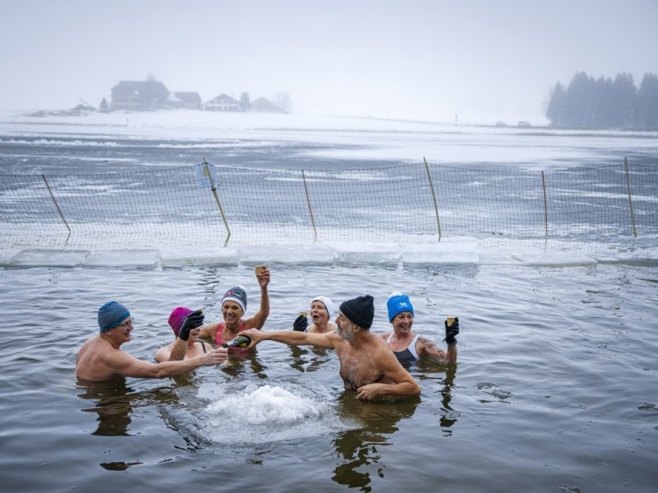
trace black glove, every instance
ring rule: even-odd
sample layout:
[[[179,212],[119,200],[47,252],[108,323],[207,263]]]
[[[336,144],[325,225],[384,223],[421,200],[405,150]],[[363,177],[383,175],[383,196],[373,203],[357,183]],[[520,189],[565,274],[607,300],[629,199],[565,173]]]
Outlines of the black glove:
[[[455,318],[453,324],[449,326],[448,325],[447,321],[444,321],[445,331],[445,337],[444,341],[447,343],[448,347],[457,343],[456,337],[459,333],[459,322],[458,318]]]
[[[182,325],[181,329],[179,333],[179,338],[185,341],[188,341],[190,331],[202,325],[205,317],[201,309],[198,309],[189,314],[184,321]]]
[[[308,326],[308,320],[306,315],[304,314],[300,314],[295,320],[293,324],[293,330],[302,332],[306,331],[306,330]]]

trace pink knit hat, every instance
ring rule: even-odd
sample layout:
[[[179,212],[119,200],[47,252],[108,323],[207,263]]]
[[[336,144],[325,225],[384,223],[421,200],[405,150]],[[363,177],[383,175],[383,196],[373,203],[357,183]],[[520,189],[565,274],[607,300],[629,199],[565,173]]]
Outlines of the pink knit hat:
[[[171,313],[169,317],[168,322],[174,333],[177,338],[183,325],[186,318],[194,311],[189,308],[185,307],[176,307]]]

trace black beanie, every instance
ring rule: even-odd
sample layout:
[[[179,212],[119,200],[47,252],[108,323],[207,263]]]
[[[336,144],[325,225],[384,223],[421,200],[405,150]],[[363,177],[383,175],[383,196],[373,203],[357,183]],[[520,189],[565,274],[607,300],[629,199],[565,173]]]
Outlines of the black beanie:
[[[351,321],[358,326],[364,329],[370,329],[374,316],[374,310],[373,297],[369,295],[365,295],[343,302],[340,306],[340,311]]]

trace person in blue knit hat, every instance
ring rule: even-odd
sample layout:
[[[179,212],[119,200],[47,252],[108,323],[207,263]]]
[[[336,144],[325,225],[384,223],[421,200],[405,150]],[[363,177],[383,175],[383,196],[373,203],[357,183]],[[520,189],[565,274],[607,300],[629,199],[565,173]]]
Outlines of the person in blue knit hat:
[[[79,350],[76,359],[76,375],[81,381],[95,382],[106,381],[116,377],[161,378],[183,374],[202,366],[213,366],[224,362],[227,357],[227,349],[219,348],[202,355],[180,361],[170,361],[154,363],[138,359],[120,349],[121,345],[130,341],[134,325],[134,320],[129,310],[121,303],[111,300],[100,307],[97,314],[99,333],[86,341]],[[203,316],[200,309],[187,315],[182,323],[177,336],[181,345],[186,345],[190,332],[203,323]]]
[[[339,373],[346,388],[356,391],[356,399],[370,400],[385,396],[418,396],[421,390],[419,385],[397,360],[382,338],[370,332],[374,317],[374,305],[372,296],[364,295],[345,301],[339,306],[339,313],[335,320],[338,330],[321,333],[315,333],[292,330],[282,331],[263,331],[251,329],[244,332],[252,341],[250,348],[265,340],[271,340],[294,346],[303,345],[335,349],[340,363]]]
[[[459,322],[457,318],[448,326],[448,320],[444,322],[445,333],[446,351],[442,350],[432,341],[418,334],[412,329],[414,321],[414,309],[409,296],[398,291],[390,295],[387,300],[388,317],[393,328],[392,332],[381,335],[403,366],[408,367],[422,357],[426,356],[441,363],[450,364],[455,364],[457,360],[457,345],[456,336],[459,332]]]

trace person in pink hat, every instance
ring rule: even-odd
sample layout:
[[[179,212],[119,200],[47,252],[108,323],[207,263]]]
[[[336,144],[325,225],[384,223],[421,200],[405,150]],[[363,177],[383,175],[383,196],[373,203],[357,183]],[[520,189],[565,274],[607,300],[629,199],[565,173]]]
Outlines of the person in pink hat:
[[[213,348],[199,339],[200,330],[203,323],[204,316],[200,309],[195,311],[189,308],[181,306],[173,309],[169,317],[168,323],[174,334],[175,340],[165,346],[158,349],[155,355],[155,359],[159,362],[166,361],[178,361],[204,355]],[[189,334],[183,334],[181,338],[182,329],[186,329],[190,327]]]

